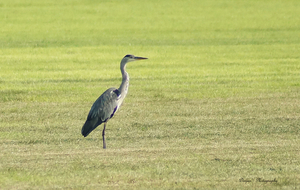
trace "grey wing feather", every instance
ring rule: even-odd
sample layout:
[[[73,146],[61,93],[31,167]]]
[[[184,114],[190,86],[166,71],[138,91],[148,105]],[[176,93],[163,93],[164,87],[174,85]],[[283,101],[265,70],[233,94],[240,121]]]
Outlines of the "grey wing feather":
[[[110,116],[113,114],[114,110],[117,106],[118,95],[113,91],[118,90],[115,88],[111,88],[107,90],[95,101],[95,102],[91,108],[91,109],[89,113],[88,118],[92,119],[96,117],[100,118],[102,122],[105,122],[106,120],[111,118]]]
[[[120,96],[120,95],[119,91],[115,88],[111,88],[107,90],[94,102],[94,103],[89,113],[86,121],[81,131],[83,136],[85,137],[99,125],[104,122],[105,122],[112,117],[117,109],[117,102]]]

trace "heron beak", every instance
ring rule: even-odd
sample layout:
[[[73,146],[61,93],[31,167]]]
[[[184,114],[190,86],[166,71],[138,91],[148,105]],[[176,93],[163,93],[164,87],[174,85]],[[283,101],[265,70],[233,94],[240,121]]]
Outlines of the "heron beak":
[[[134,57],[135,60],[142,60],[147,59],[149,58],[141,57]]]

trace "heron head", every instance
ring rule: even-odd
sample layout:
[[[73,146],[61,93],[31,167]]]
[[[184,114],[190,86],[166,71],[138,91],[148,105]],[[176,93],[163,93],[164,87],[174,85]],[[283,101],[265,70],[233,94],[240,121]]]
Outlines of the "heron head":
[[[148,59],[148,58],[143,57],[139,57],[129,54],[127,55],[122,59],[125,60],[127,61],[125,62],[130,62],[139,60]]]

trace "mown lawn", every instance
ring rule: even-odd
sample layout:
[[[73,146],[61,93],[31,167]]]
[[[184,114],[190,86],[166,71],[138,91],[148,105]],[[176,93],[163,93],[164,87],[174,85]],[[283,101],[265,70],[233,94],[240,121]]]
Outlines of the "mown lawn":
[[[299,137],[300,115],[300,16],[300,3],[296,0],[281,1],[277,0],[247,1],[230,0],[182,1],[100,1],[80,0],[41,1],[33,0],[25,1],[12,0],[0,2],[0,189],[296,189],[300,187],[300,141]],[[101,126],[84,139],[80,131],[92,104],[107,88],[120,86],[121,78],[119,63],[123,56],[129,53],[150,58],[144,61],[129,63],[127,69],[130,76],[130,89],[124,104],[107,126],[107,150],[102,149]]]

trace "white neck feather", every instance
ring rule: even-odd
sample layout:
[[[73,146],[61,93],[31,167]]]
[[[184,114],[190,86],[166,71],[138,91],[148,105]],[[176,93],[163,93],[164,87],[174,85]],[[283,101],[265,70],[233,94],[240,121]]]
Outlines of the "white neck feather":
[[[126,63],[122,63],[121,61],[121,65],[120,67],[122,75],[122,82],[118,90],[120,91],[122,98],[126,98],[125,97],[128,91],[129,83],[129,76],[125,69],[126,67]]]

